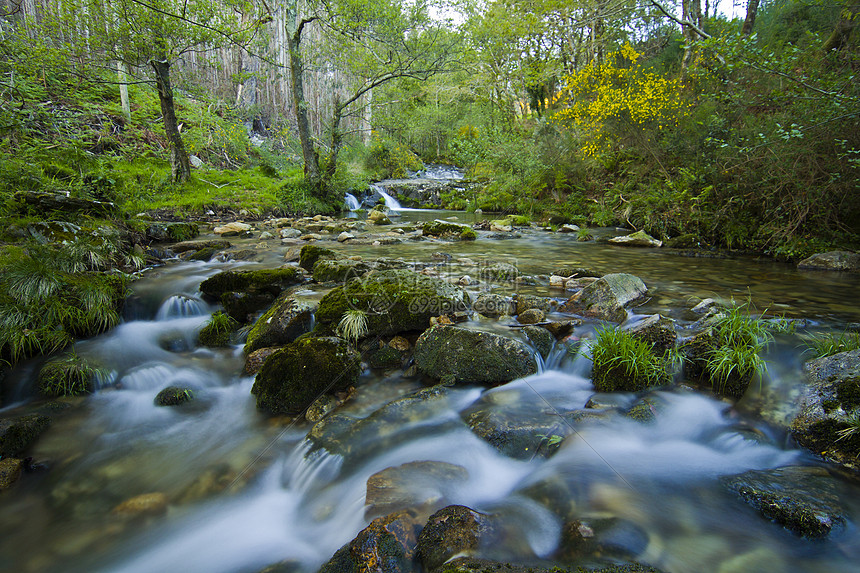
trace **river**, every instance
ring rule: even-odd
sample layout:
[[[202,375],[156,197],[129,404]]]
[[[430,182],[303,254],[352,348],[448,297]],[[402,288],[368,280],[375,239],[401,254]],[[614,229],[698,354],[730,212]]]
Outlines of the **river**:
[[[537,502],[531,492],[547,484],[562,487],[582,517],[615,519],[614,550],[670,572],[852,571],[860,557],[860,535],[853,524],[831,541],[803,541],[763,518],[718,483],[718,476],[787,465],[820,465],[812,456],[792,446],[783,431],[756,418],[756,396],[749,396],[736,408],[701,393],[674,389],[655,393],[661,411],[655,424],[645,425],[625,419],[588,427],[566,440],[555,456],[522,461],[504,457],[460,423],[460,415],[480,401],[501,409],[560,410],[581,409],[592,394],[588,359],[559,352],[540,374],[490,390],[457,387],[387,450],[369,452],[348,464],[334,455],[307,452],[307,424],[269,418],[257,412],[250,390],[254,378],[243,376],[243,348],[212,349],[197,347],[196,335],[215,308],[199,302],[198,284],[221,270],[278,265],[288,246],[272,246],[263,263],[173,262],[148,271],[134,284],[124,323],[109,333],[76,344],[75,351],[108,367],[114,374],[94,396],[72,400],[31,454],[44,467],[24,476],[13,490],[0,494],[0,570],[22,572],[253,572],[275,562],[288,561],[295,571],[312,573],[365,526],[364,500],[367,477],[383,469],[412,461],[431,460],[459,464],[469,472],[466,480],[424,484],[445,500],[499,515],[518,542],[485,549],[486,556],[514,560],[548,558],[558,545],[562,524],[555,507]],[[440,251],[457,258],[511,262],[528,275],[546,275],[563,266],[586,266],[601,272],[630,272],[644,279],[652,296],[635,314],[661,312],[678,320],[682,330],[696,318],[687,310],[704,297],[750,301],[759,310],[805,320],[804,329],[837,330],[860,320],[856,278],[832,273],[800,272],[786,264],[752,258],[717,259],[683,256],[660,249],[627,249],[596,242],[577,242],[575,236],[526,230],[520,238],[453,243],[426,241],[377,246],[328,245],[366,258],[384,256],[429,261]],[[363,373],[356,397],[343,408],[358,417],[422,387],[420,381],[397,372],[367,372]],[[769,370],[760,392],[789,396],[801,381],[800,340],[796,334],[780,336],[768,354]],[[128,519],[113,510],[124,501],[147,492],[162,494],[169,502],[165,513]],[[10,381],[16,403],[2,411],[6,415],[38,406],[29,390],[38,362],[19,366]],[[153,396],[169,384],[194,387],[197,400],[181,408],[155,407]],[[565,299],[540,278],[533,284],[497,286],[499,292],[519,291]],[[403,211],[403,221],[455,217],[467,223],[473,215],[445,212]],[[857,522],[860,487],[847,482],[850,493],[844,500]],[[498,327],[483,319],[472,319],[473,328]],[[456,275],[462,271],[453,264],[439,270]],[[595,326],[587,323],[578,333],[586,338]]]

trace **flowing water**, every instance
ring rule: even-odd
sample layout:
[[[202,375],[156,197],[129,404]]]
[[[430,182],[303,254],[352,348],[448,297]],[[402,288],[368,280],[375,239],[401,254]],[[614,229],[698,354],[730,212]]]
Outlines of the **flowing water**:
[[[553,419],[558,413],[582,408],[592,395],[588,359],[558,351],[539,374],[491,390],[456,388],[421,409],[385,448],[367,447],[348,460],[308,448],[308,424],[268,418],[257,412],[239,346],[216,350],[197,347],[196,334],[215,309],[201,301],[197,286],[208,276],[229,268],[257,267],[261,264],[174,262],[148,272],[136,283],[122,324],[109,333],[77,344],[74,351],[103,365],[110,373],[95,396],[74,400],[33,449],[33,460],[48,467],[25,474],[13,490],[0,494],[0,570],[22,572],[254,572],[274,562],[288,561],[299,571],[313,572],[366,525],[364,502],[367,477],[383,469],[412,461],[430,460],[463,465],[469,477],[454,483],[429,479],[421,486],[435,497],[498,515],[508,531],[508,543],[483,549],[486,556],[512,560],[547,558],[556,550],[563,526],[559,504],[574,508],[583,519],[613,518],[615,524],[608,538],[616,551],[672,572],[852,571],[860,555],[860,536],[853,525],[833,541],[805,542],[766,520],[719,485],[718,476],[795,464],[816,465],[815,459],[788,444],[784,431],[767,425],[746,410],[692,391],[659,391],[652,396],[661,411],[655,423],[646,425],[618,417],[605,424],[582,425],[550,459],[515,460],[502,455],[464,426],[460,414],[478,404],[515,416],[535,412]],[[809,328],[839,328],[860,320],[855,277],[797,271],[788,265],[752,259],[685,258],[660,250],[634,250],[576,241],[574,236],[533,232],[514,239],[448,243],[430,241],[373,247],[330,244],[351,253],[431,261],[440,250],[451,256],[437,271],[454,275],[468,272],[458,259],[514,262],[524,274],[541,275],[563,266],[583,265],[602,272],[631,272],[642,277],[654,295],[636,314],[662,312],[678,318],[682,327],[694,318],[685,310],[703,296],[750,298],[756,306],[806,320]],[[363,374],[355,397],[343,408],[358,418],[421,387],[421,383],[397,372]],[[770,370],[764,389],[783,389],[786,396],[800,381],[798,338],[786,337],[769,352]],[[129,519],[114,509],[124,501],[149,492],[167,496],[167,512]],[[19,367],[10,381],[17,404],[5,407],[4,416],[30,407],[36,363]],[[159,389],[172,385],[193,388],[196,400],[179,408],[156,407],[152,402]],[[564,299],[539,279],[532,285],[496,285],[499,292],[524,291]],[[475,217],[459,213],[409,211],[410,220]],[[845,498],[855,523],[860,513],[857,485],[846,484],[852,494]],[[467,327],[510,330],[504,325],[476,318]],[[274,248],[263,266],[276,266],[286,247]],[[566,492],[549,503],[534,492]],[[612,399],[630,403],[635,397],[620,394]],[[586,337],[595,325],[587,325],[578,334]]]

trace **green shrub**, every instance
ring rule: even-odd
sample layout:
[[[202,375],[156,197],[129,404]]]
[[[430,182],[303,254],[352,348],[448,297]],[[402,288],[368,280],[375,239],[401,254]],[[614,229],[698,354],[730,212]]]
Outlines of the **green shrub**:
[[[367,157],[367,167],[376,174],[376,179],[405,178],[408,170],[416,171],[422,168],[423,164],[419,158],[406,147],[391,140],[378,137],[374,137],[370,145]]]

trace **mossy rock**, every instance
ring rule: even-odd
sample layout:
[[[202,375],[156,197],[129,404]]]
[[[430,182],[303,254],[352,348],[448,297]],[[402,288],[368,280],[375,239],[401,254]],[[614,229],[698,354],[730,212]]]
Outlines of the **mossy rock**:
[[[47,430],[51,423],[51,419],[47,416],[39,414],[31,414],[11,419],[0,419],[0,457],[14,457],[26,452],[29,447],[36,442],[43,432]]]
[[[471,228],[466,228],[461,232],[459,236],[460,240],[468,241],[477,240],[477,233]]]
[[[217,274],[202,282],[199,288],[205,297],[211,301],[219,301],[224,293],[233,292],[265,293],[276,296],[288,288],[304,282],[304,276],[300,269],[293,267],[248,271],[225,271]]]
[[[421,528],[414,514],[409,512],[398,512],[393,514],[375,519],[349,543],[336,552],[332,559],[321,567],[319,573],[362,573],[367,572],[392,573],[412,573],[415,548],[417,544],[418,532]]]
[[[309,337],[294,342],[268,357],[257,375],[251,392],[256,396],[258,408],[273,414],[301,414],[320,394],[344,390],[355,384],[361,371],[360,356],[344,340],[337,338],[315,338]]]
[[[531,295],[523,295],[521,294],[516,296],[516,312],[518,315],[524,313],[529,310],[536,309],[544,312],[549,312],[551,308],[549,299],[543,297]]]
[[[222,294],[220,302],[224,308],[224,312],[238,322],[243,324],[253,320],[254,316],[261,310],[270,307],[276,299],[272,294],[266,293],[227,292]]]
[[[638,563],[615,564],[597,568],[572,567],[562,567],[556,566],[548,567],[501,562],[469,557],[459,557],[446,563],[434,573],[662,573],[659,569]]]
[[[418,537],[417,555],[426,572],[432,573],[439,570],[449,559],[459,554],[466,554],[475,551],[493,539],[497,534],[490,516],[461,505],[452,505],[439,510],[430,517]]]
[[[233,335],[238,329],[239,323],[230,316],[219,311],[213,314],[209,322],[203,327],[199,333],[198,338],[199,343],[203,346],[210,347],[222,347],[229,346],[232,342]]]
[[[562,312],[576,313],[588,317],[620,323],[627,319],[625,307],[644,296],[647,292],[647,288],[643,281],[634,275],[623,273],[614,273],[602,277],[584,288],[573,296],[563,305],[558,309]]]
[[[317,321],[324,324],[337,324],[347,310],[359,310],[366,313],[368,329],[366,335],[391,335],[407,331],[422,330],[430,326],[430,317],[466,310],[466,295],[463,290],[441,279],[425,276],[406,269],[395,269],[382,271],[373,271],[360,278],[354,278],[342,286],[335,288],[322,299],[316,314]]]
[[[552,332],[542,327],[538,326],[528,325],[523,328],[523,332],[528,339],[535,347],[538,352],[544,359],[548,358],[555,344],[556,339]]]
[[[50,360],[43,365],[38,374],[37,382],[40,394],[50,397],[69,396],[75,396],[93,393],[95,389],[95,377],[98,371],[82,358],[73,355]]]
[[[467,225],[440,220],[428,221],[423,223],[421,228],[423,236],[430,236],[442,238],[461,238],[461,235],[468,230],[473,230]]]
[[[159,242],[182,242],[191,240],[199,235],[199,228],[196,223],[182,222],[168,223],[160,222],[158,223],[152,223],[146,230],[147,237],[150,241]]]
[[[315,305],[294,298],[289,291],[282,294],[267,312],[258,319],[248,334],[244,350],[246,355],[263,348],[289,344],[312,329],[314,318]]]
[[[370,355],[368,362],[371,368],[379,369],[395,367],[399,367],[403,360],[403,354],[399,351],[391,347],[386,345]]]
[[[683,249],[692,249],[701,247],[703,243],[697,235],[688,233],[689,234],[683,234],[666,240],[664,246],[668,248]]]
[[[206,247],[198,250],[188,257],[188,260],[191,260],[207,262],[211,260],[219,251],[212,247]]]
[[[313,271],[314,266],[319,259],[336,259],[340,256],[336,252],[326,248],[311,244],[303,246],[300,251],[299,258],[299,266],[309,272]]]
[[[165,388],[158,393],[154,401],[156,406],[176,406],[194,400],[194,394],[193,389],[181,387],[171,386],[166,388]]]
[[[359,277],[372,268],[367,262],[348,259],[320,259],[313,265],[313,278],[316,282],[321,283],[331,281],[340,282],[344,282],[353,277]]]
[[[450,377],[461,383],[472,383],[494,386],[536,373],[538,368],[534,353],[523,342],[491,333],[465,329],[453,326],[436,326],[425,331],[416,342],[414,357],[416,365],[421,372],[437,380]]]
[[[720,478],[722,483],[759,511],[762,516],[779,524],[799,536],[814,539],[826,538],[843,530],[849,520],[850,511],[840,500],[840,496],[845,494],[841,485],[825,468],[791,466],[763,471],[753,470],[739,475]]]
[[[489,318],[496,318],[500,316],[513,314],[516,308],[514,302],[504,295],[493,293],[482,293],[476,299],[473,304],[473,310],[478,313]]]
[[[520,274],[516,266],[510,263],[502,262],[495,262],[497,263],[485,264],[480,265],[478,271],[478,278],[486,282],[499,281],[503,281],[507,282],[514,281]]]
[[[440,501],[468,481],[469,473],[465,467],[440,461],[414,461],[397,466],[389,467],[370,476],[366,481],[365,516],[387,515],[392,512],[415,508],[440,507],[447,504]]]
[[[657,313],[646,318],[624,329],[635,337],[652,345],[654,354],[660,355],[675,348],[677,339],[677,334],[674,321]]]

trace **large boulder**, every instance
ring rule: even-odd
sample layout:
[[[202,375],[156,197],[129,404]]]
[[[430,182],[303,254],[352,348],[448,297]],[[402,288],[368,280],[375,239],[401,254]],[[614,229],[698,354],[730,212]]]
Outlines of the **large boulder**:
[[[349,543],[336,552],[334,556],[320,568],[319,573],[412,573],[414,569],[413,562],[420,526],[413,515],[406,512],[400,512],[375,519]]]
[[[851,272],[860,272],[860,254],[846,251],[833,251],[829,252],[815,254],[803,260],[798,263],[798,269],[819,270],[844,271]]]
[[[738,475],[721,478],[722,483],[759,511],[762,516],[779,524],[797,535],[808,538],[824,538],[843,529],[848,520],[849,509],[840,502],[840,483],[831,476],[825,468],[793,466],[761,471],[754,470]]]
[[[356,277],[329,292],[320,302],[316,317],[321,324],[337,324],[348,310],[364,311],[367,321],[366,335],[391,335],[407,331],[422,330],[430,326],[430,318],[448,313],[465,310],[467,306],[467,296],[463,290],[440,279],[421,275],[405,268],[391,270],[373,271],[360,278]]]
[[[465,329],[449,325],[433,327],[424,332],[416,342],[414,357],[418,369],[425,374],[436,379],[453,378],[458,382],[494,386],[536,373],[538,366],[533,351],[523,342],[491,333]]]
[[[304,245],[301,249],[299,255],[299,266],[311,273],[318,260],[329,259],[336,259],[340,256],[335,252],[330,249],[310,244],[312,245]]]
[[[282,268],[248,271],[225,271],[217,274],[202,282],[199,288],[207,300],[220,302],[223,294],[231,292],[240,292],[262,294],[267,294],[275,297],[288,288],[303,282],[305,277],[301,270],[295,267],[286,267]]]
[[[808,384],[800,398],[800,412],[791,424],[791,433],[798,444],[827,459],[855,470],[860,469],[860,425],[857,421],[860,416],[860,350],[854,350],[811,361],[805,365],[808,380]]]
[[[614,237],[608,240],[609,243],[622,246],[643,247],[658,247],[662,246],[662,241],[655,239],[643,231],[638,231],[627,235]]]
[[[468,231],[472,231],[471,226],[441,220],[425,221],[422,226],[422,234],[425,236],[430,236],[442,238],[459,238],[465,234],[469,235]]]
[[[626,306],[644,296],[647,291],[647,287],[641,279],[633,275],[625,273],[615,273],[606,275],[587,286],[571,297],[560,307],[559,311],[583,315],[583,316],[620,323],[627,319]]]
[[[50,425],[51,421],[49,417],[39,414],[31,414],[15,418],[0,420],[0,458],[13,457],[25,452],[40,436]]]
[[[300,414],[321,394],[347,389],[356,383],[361,370],[360,357],[344,340],[332,337],[310,338],[296,341],[268,357],[256,377],[251,391],[257,398],[257,407],[274,414]]]
[[[313,326],[313,315],[315,306],[305,301],[297,300],[288,292],[284,292],[276,301],[269,310],[258,319],[248,334],[244,350],[246,355],[266,347],[283,346],[294,341],[300,336],[310,331]]]
[[[431,508],[436,509],[446,504],[444,501],[456,487],[467,481],[469,476],[468,470],[462,466],[438,461],[416,461],[387,468],[370,476],[367,481],[365,502],[366,508],[365,517],[383,515],[396,511],[414,508]]]
[[[418,537],[417,555],[426,572],[433,573],[439,570],[448,560],[457,555],[468,555],[478,550],[482,544],[493,537],[496,532],[490,516],[461,505],[452,505],[439,510],[430,517]]]

